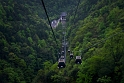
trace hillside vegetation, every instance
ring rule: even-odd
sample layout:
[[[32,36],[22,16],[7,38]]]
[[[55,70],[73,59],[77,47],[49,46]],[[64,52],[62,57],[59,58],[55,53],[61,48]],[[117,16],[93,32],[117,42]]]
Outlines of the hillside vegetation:
[[[75,64],[75,59],[70,59],[68,52],[67,54],[66,67],[58,70],[57,66],[58,62],[57,61],[58,51],[59,47],[57,47],[47,20],[42,4],[40,0],[24,0],[26,1],[20,0],[5,0],[0,2],[0,83],[124,83],[124,0],[80,0],[79,6],[76,13],[75,17],[74,19],[74,14],[78,1],[72,0],[44,0],[47,11],[48,9],[48,14],[51,20],[58,19],[61,12],[65,11],[68,13],[67,18],[66,30],[67,32],[66,36],[69,43],[69,47],[74,53],[74,57],[81,54],[82,58],[82,64]],[[62,39],[62,28],[60,23],[59,26],[54,30],[59,46],[61,46]]]
[[[52,63],[56,61],[55,49],[52,47],[56,44],[55,43],[53,40],[52,34],[48,25],[45,20],[38,15],[40,11],[43,10],[42,7],[41,10],[40,8],[41,7],[43,6],[37,2],[28,0],[24,1],[20,0],[3,0],[5,1],[0,1],[0,82],[3,83],[31,83],[33,79],[37,73],[38,70],[44,67],[43,63],[48,60]],[[39,11],[35,8],[38,6],[40,10]],[[44,14],[42,14],[45,11],[42,11],[41,14],[44,16],[46,15]]]

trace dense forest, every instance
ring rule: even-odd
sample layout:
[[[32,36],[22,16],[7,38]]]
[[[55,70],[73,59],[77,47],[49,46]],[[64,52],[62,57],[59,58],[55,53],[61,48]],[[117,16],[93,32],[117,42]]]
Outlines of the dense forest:
[[[124,0],[79,0],[79,4],[77,0],[44,0],[44,4],[45,4],[48,15],[51,21],[55,19],[59,19],[61,12],[67,12],[66,21],[66,31],[67,31],[66,35],[68,43],[68,47],[74,54],[74,58],[70,59],[69,55],[67,52],[66,64],[65,68],[57,68],[58,62],[58,51],[61,47],[62,39],[62,32],[63,32],[61,23],[53,30],[55,34],[57,41],[55,41],[45,13],[42,4],[41,0],[0,0],[0,83],[124,83]],[[82,59],[82,64],[75,64],[75,56],[81,55]],[[58,45],[57,47],[56,42]]]

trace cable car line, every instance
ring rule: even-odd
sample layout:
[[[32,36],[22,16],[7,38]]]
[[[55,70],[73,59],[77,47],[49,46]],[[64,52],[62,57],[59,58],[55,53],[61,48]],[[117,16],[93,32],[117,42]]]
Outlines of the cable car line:
[[[61,15],[60,19],[63,29],[63,33],[62,31],[63,35],[62,46],[62,50],[61,55],[58,61],[58,68],[65,68],[66,64],[65,65],[66,59],[66,44],[67,46],[66,39],[66,33],[65,29],[66,17],[67,14],[64,12],[62,12]]]
[[[80,0],[78,0],[77,6],[75,10],[74,16],[73,23],[72,27],[75,27],[75,18],[80,4]],[[77,64],[81,64],[82,63],[81,58],[81,54],[80,56],[76,56],[75,59],[75,63]],[[74,56],[72,51],[72,54],[69,49],[68,51],[70,54],[70,59],[73,59]],[[71,28],[69,32],[71,33]]]
[[[73,22],[72,27],[75,27],[75,18],[80,4],[80,0],[78,0],[78,2],[76,8],[74,12]],[[70,36],[71,31],[72,33],[71,27],[70,30],[67,32],[69,32],[68,36]]]
[[[48,20],[51,30],[53,34],[53,36],[57,46],[58,48],[58,44],[56,38],[56,37],[52,28],[49,17],[47,13],[47,11],[43,0],[41,0],[44,10]]]
[[[73,20],[75,26],[75,17],[80,3],[80,0],[79,0],[77,6],[77,7],[75,11],[74,18],[74,22]]]
[[[61,42],[65,44],[61,44],[65,47],[61,49],[63,49],[61,53],[59,53],[58,58],[58,66],[59,68],[67,66],[65,65],[66,57],[66,42],[65,29],[65,25],[62,23],[65,23],[65,19],[66,21],[65,17],[62,17],[61,20],[62,26],[64,31],[64,35],[63,33],[64,38],[63,41],[65,42]],[[83,50],[82,51],[81,55],[80,56],[76,56],[75,63],[80,64],[83,62],[81,61],[82,53],[88,52],[87,51],[91,48],[99,44],[101,44],[105,42],[107,40],[120,33],[121,31],[113,35],[108,36],[110,37],[105,38],[102,40],[94,44]],[[55,42],[56,40],[57,47],[58,45],[56,38],[56,37],[53,30],[50,22],[49,17],[47,13],[47,11],[45,7],[44,1],[42,0],[41,1],[43,6],[48,20],[50,26],[54,37]],[[73,23],[74,21],[73,28],[75,25],[75,20],[78,9],[80,4],[80,0],[79,0],[74,14],[74,18],[73,21],[74,19]],[[70,56],[71,60],[73,57],[73,52],[72,54],[69,50]]]
[[[65,67],[66,55],[66,41],[65,34],[64,35],[64,51],[63,49],[64,53],[64,57],[63,61],[59,61],[63,58],[61,56],[59,60],[58,63],[58,67],[60,68],[62,67],[60,66]],[[64,16],[61,16],[61,19],[62,23],[61,21],[64,32],[65,33],[65,24],[64,26],[65,20],[66,20],[64,15],[66,14],[62,15]],[[80,56],[76,56],[76,61],[74,62],[79,63],[81,64],[81,57]],[[75,24],[75,17],[79,6],[80,0],[79,0],[77,6],[76,11],[75,9],[74,20],[74,26]],[[70,52],[69,51],[70,55],[71,60],[73,58],[73,54]],[[60,63],[61,63],[61,64],[60,65]]]

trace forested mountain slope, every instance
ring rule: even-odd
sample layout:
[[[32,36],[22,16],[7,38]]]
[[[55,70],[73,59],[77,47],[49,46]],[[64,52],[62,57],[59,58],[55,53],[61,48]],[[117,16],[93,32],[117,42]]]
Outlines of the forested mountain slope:
[[[3,0],[5,1],[0,1],[0,83],[31,83],[36,74],[39,69],[43,68],[43,63],[48,60],[52,63],[56,61],[56,60],[53,47],[55,44],[55,42],[53,40],[52,34],[49,27],[44,18],[45,16],[44,11],[42,11],[41,4],[40,4],[34,0],[35,1],[28,0],[24,1],[20,0]],[[41,17],[39,14],[38,16],[39,12],[42,14]],[[36,10],[37,8],[38,6],[40,10]]]
[[[48,82],[52,81],[54,83],[123,83],[124,81],[124,53],[124,5],[124,1],[122,0],[81,0],[81,1],[76,14],[75,19],[71,12],[69,12],[69,14],[67,18],[69,19],[67,25],[67,35],[70,45],[70,49],[74,52],[74,56],[80,55],[80,50],[81,52],[82,60],[82,64],[80,65],[75,64],[75,59],[70,59],[68,55],[67,57],[66,68],[62,69],[56,69],[57,63],[53,65],[48,62],[47,64],[46,62],[46,67],[38,72],[38,74],[35,79],[35,82]],[[45,69],[45,73],[43,75],[43,73]]]
[[[43,69],[44,68],[46,64],[45,62],[49,61],[52,64],[56,62],[58,60],[57,59],[56,45],[50,28],[43,8],[40,0],[0,0],[0,83],[31,83],[35,77],[39,69]],[[47,0],[45,3],[47,9],[50,17],[50,20],[55,19],[59,17],[59,13],[65,9],[62,10],[57,8],[60,4],[56,5],[53,6],[55,7],[51,7],[55,2],[57,3],[56,1]],[[61,1],[62,2],[65,4],[66,4],[66,6],[65,8],[69,9],[70,8],[67,8],[67,5],[69,3]],[[51,8],[54,10],[50,11]],[[59,3],[60,1],[57,2]],[[57,11],[57,15],[56,13]]]
[[[91,0],[89,2],[87,1],[86,1],[90,6],[88,11],[82,10],[83,7],[80,6],[79,10],[77,10],[81,13],[80,11],[82,11],[82,14],[77,13],[77,21],[75,25],[79,25],[79,28],[74,30],[73,28],[72,36],[73,35],[75,35],[75,37],[71,39],[71,46],[74,47],[73,50],[74,52],[80,50],[82,51],[83,63],[84,64],[79,67],[79,71],[77,72],[77,76],[80,76],[75,80],[79,83],[84,83],[82,82],[91,83],[97,83],[95,82],[102,83],[123,83],[124,77],[124,70],[123,72],[124,65],[124,61],[123,63],[124,57],[124,50],[123,52],[124,46],[124,6],[124,1],[120,0],[114,1],[116,0],[99,0],[101,1],[94,0],[94,3],[90,2]],[[83,13],[87,13],[87,16],[85,17],[84,18],[85,14]],[[86,5],[84,3],[80,5]],[[77,54],[75,53],[75,55],[79,55]],[[79,15],[79,19],[78,17]]]
[[[80,0],[79,6],[74,20],[74,14],[78,1],[72,0],[44,0],[44,1],[50,20],[58,19],[61,12],[65,11],[68,13],[67,18],[67,39],[69,43],[69,48],[74,52],[74,56],[79,55],[81,50],[82,64],[75,64],[75,59],[70,59],[67,53],[67,57],[66,64],[66,68],[58,69],[57,66],[57,52],[56,45],[43,8],[40,0],[24,0],[26,1],[20,0],[5,0],[0,2],[0,83],[123,83],[124,81],[124,0]],[[60,47],[61,41],[61,34],[62,30],[60,24],[54,31],[59,45]]]

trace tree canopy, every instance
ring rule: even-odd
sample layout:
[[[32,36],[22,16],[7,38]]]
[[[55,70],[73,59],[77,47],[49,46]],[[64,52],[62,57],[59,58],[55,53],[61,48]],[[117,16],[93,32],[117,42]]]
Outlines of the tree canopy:
[[[44,0],[46,8],[50,21],[59,19],[61,12],[67,12],[66,23],[66,35],[68,43],[68,47],[74,54],[74,58],[70,60],[69,53],[67,53],[66,64],[66,68],[57,69],[58,61],[58,51],[61,49],[63,29],[61,22],[54,30],[55,34],[58,44],[58,48],[57,46],[45,14],[44,9],[40,0],[24,0],[26,1],[20,0],[1,0],[0,3],[0,82],[3,83],[123,83],[124,81],[124,26],[123,28],[124,22],[124,0],[81,0],[78,6],[78,1],[72,0]],[[82,60],[82,64],[75,64],[75,57],[81,54]],[[77,12],[76,10],[77,7]]]

